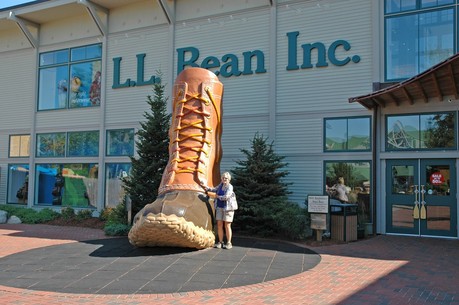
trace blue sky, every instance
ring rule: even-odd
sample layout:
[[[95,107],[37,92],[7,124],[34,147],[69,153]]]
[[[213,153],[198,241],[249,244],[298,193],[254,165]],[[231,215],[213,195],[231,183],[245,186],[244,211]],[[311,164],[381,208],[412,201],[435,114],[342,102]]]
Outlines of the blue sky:
[[[3,8],[17,5],[28,2],[33,2],[33,0],[0,0],[0,9],[4,9]]]

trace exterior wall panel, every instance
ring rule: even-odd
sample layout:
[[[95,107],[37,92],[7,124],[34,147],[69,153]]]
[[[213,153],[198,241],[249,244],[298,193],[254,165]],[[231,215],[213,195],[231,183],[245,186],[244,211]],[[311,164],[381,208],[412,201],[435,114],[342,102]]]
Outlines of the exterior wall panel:
[[[125,83],[127,79],[137,81],[137,54],[146,54],[144,60],[144,80],[148,81],[151,76],[156,76],[156,71],[161,71],[163,74],[163,81],[166,86],[165,91],[165,96],[171,96],[171,84],[166,83],[171,72],[168,64],[170,49],[168,38],[168,27],[161,26],[156,28],[148,28],[127,33],[110,35],[108,42],[106,86],[106,124],[117,124],[138,122],[143,119],[143,113],[150,108],[146,102],[148,94],[153,96],[153,86],[149,85],[112,89],[114,81],[113,77],[114,69],[113,58],[122,57],[120,64],[120,84]]]
[[[36,67],[35,50],[31,49],[17,51],[2,53],[0,57],[0,64],[2,72],[0,75],[1,93],[0,130],[14,130],[18,128],[32,128],[32,120],[35,107],[34,93],[36,76]]]
[[[316,6],[316,2],[307,2],[278,7],[278,32],[277,43],[278,47],[277,76],[278,89],[277,94],[277,113],[294,112],[301,110],[313,111],[347,109],[361,109],[361,105],[348,105],[347,98],[357,94],[371,92],[372,67],[373,59],[371,54],[372,28],[371,12],[372,1],[348,0],[350,1],[337,1]],[[351,49],[345,53],[342,47],[337,48],[336,55],[337,59],[342,60],[347,57],[360,56],[360,62],[356,63],[350,62],[343,66],[336,66],[332,64],[327,55],[326,59],[328,66],[324,67],[316,67],[317,59],[317,52],[313,51],[311,57],[313,68],[301,69],[304,60],[302,44],[312,44],[320,42],[328,49],[336,40],[345,40],[351,45]],[[287,70],[289,47],[287,33],[298,31],[296,53],[297,51],[296,63],[301,67],[297,70]]]
[[[209,1],[203,0],[193,1],[192,7],[190,7],[190,2],[187,0],[177,0],[176,3],[176,7],[177,21],[181,22],[185,20],[200,18],[218,15],[230,15],[235,12],[243,10],[248,10],[259,7],[265,7],[268,5],[268,1],[264,0],[243,0],[221,1]]]
[[[40,46],[51,45],[62,42],[75,41],[92,37],[96,37],[100,35],[100,33],[97,27],[88,14],[82,12],[81,15],[60,20],[59,20],[41,25],[40,32]]]
[[[144,1],[142,2],[134,3],[111,10],[109,20],[108,29],[110,33],[124,32],[129,30],[133,30],[145,27],[148,27],[167,23],[167,19],[161,10],[156,1]]]

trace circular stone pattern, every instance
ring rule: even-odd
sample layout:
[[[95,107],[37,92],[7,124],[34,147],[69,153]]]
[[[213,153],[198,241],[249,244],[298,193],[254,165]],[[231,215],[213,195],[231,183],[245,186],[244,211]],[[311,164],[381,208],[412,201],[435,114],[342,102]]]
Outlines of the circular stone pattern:
[[[288,243],[248,238],[233,238],[233,246],[231,250],[213,248],[202,250],[163,247],[137,248],[132,246],[125,237],[72,243],[36,249],[15,254],[0,259],[0,285],[25,289],[66,293],[99,294],[145,294],[172,293],[225,288],[261,283],[294,275],[312,268],[320,262],[320,256],[311,250]]]

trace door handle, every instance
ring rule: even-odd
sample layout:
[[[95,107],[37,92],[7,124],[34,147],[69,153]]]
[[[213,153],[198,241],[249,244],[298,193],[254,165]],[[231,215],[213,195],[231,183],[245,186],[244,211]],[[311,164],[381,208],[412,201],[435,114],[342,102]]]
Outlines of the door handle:
[[[419,203],[418,198],[419,194],[418,185],[414,185],[415,189],[414,191],[415,195],[415,198],[413,210],[413,218],[415,219],[419,219],[420,215],[419,214]]]
[[[426,191],[425,190],[425,186],[423,185],[421,185],[421,202],[420,215],[420,219],[426,219],[426,208],[425,195]]]

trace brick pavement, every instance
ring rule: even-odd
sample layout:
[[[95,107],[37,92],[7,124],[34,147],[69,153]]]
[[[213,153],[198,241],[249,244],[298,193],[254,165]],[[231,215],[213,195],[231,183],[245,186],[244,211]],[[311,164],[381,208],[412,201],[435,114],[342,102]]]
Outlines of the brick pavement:
[[[154,294],[101,295],[61,293],[31,290],[0,286],[0,304],[89,304],[131,305],[144,304],[265,304],[329,304],[350,305],[369,304],[373,305],[418,304],[432,304],[459,305],[459,240],[419,238],[396,236],[377,236],[366,240],[344,244],[310,248],[321,255],[321,261],[316,267],[296,275],[267,282],[239,287],[178,293]],[[0,225],[0,258],[20,252],[42,247],[82,241],[106,238],[102,231],[82,228],[56,227],[41,225]]]

